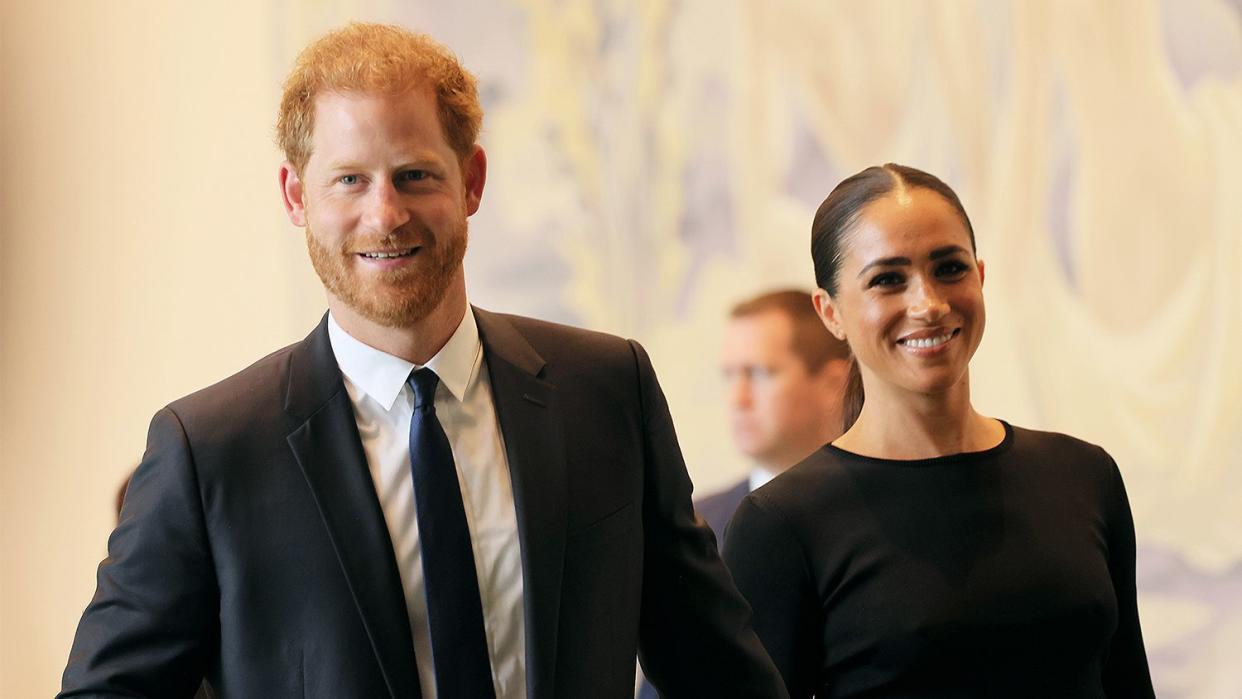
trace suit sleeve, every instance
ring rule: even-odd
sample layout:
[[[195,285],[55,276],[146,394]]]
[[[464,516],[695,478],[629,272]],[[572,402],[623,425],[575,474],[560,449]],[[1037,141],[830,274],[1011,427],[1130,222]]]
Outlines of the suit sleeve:
[[[765,506],[759,495],[753,494],[743,500],[730,522],[726,535],[723,555],[739,589],[753,607],[755,630],[779,670],[792,698],[809,698],[814,694],[819,674],[822,620],[813,582],[804,553],[794,533],[778,514]]]
[[[98,567],[96,592],[80,621],[63,677],[61,696],[193,697],[205,672],[209,649],[214,649],[218,635],[218,593],[206,536],[203,512],[191,451],[181,421],[167,407],[155,416],[149,430],[147,452],[129,484],[119,524],[108,541],[108,556]]]
[[[631,341],[637,362],[642,397],[644,445],[644,567],[639,656],[646,676],[664,697],[724,697],[783,698],[787,696],[778,674],[751,627],[749,607],[737,591],[718,554],[713,533],[693,512],[691,501],[692,486],[683,461],[667,404],[644,349]]]
[[[1132,514],[1119,469],[1111,458],[1107,456],[1112,472],[1112,490],[1108,504],[1108,565],[1117,602],[1118,624],[1101,674],[1107,697],[1143,698],[1155,696],[1140,626],[1136,595],[1136,539]]]

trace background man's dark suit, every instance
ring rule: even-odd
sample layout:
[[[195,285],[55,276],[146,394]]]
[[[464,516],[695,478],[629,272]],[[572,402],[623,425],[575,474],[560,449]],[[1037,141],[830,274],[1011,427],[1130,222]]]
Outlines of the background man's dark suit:
[[[130,486],[121,523],[108,544],[110,556],[99,568],[97,594],[84,614],[64,677],[64,695],[190,696],[204,672],[220,696],[412,697],[419,693],[411,635],[394,554],[366,464],[350,402],[322,323],[305,340],[269,356],[233,377],[168,406],[153,418],[146,455]],[[627,697],[632,691],[634,652],[639,640],[646,673],[672,696],[785,696],[783,685],[748,624],[749,610],[732,586],[707,530],[694,525],[687,477],[665,401],[645,352],[631,341],[528,319],[475,310],[513,482],[524,576],[528,690],[531,697]]]
[[[722,544],[726,527],[733,514],[742,500],[750,491],[750,478],[745,478],[724,490],[705,497],[695,503],[694,507],[699,516],[704,519],[716,535],[718,546]]]

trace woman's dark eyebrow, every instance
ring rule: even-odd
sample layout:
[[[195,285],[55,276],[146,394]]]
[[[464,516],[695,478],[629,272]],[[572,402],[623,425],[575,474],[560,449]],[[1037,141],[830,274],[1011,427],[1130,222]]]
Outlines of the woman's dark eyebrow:
[[[929,255],[929,259],[933,260],[959,253],[966,253],[965,249],[956,245],[950,245],[933,250]]]
[[[869,269],[879,266],[908,266],[912,264],[910,258],[904,257],[888,257],[874,260],[863,267],[858,274],[859,277],[863,276]]]

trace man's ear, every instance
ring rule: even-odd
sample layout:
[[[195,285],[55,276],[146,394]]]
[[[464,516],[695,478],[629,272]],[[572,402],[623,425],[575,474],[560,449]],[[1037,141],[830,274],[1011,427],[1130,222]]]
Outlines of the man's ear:
[[[284,205],[288,218],[295,226],[302,227],[307,226],[303,184],[296,170],[290,162],[285,161],[280,164],[278,175]]]
[[[845,341],[846,337],[840,318],[840,313],[835,301],[826,290],[819,288],[813,292],[812,299],[815,310],[821,321],[831,334],[839,340]]]
[[[487,158],[482,146],[475,144],[471,153],[462,162],[462,173],[465,192],[466,211],[467,216],[472,215],[479,209],[486,180],[487,168]]]

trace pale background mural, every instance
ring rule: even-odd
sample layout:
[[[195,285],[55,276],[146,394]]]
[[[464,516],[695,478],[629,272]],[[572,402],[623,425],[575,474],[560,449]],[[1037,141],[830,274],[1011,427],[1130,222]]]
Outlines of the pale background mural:
[[[493,309],[532,314],[635,337],[648,346],[669,397],[687,461],[700,493],[725,484],[747,469],[729,445],[715,358],[725,312],[740,297],[772,286],[810,286],[809,225],[815,207],[839,179],[870,164],[896,160],[938,173],[956,188],[973,218],[987,272],[989,327],[971,376],[982,409],[1026,426],[1067,431],[1107,447],[1124,470],[1139,530],[1140,607],[1160,697],[1235,699],[1242,688],[1242,414],[1242,2],[1234,0],[772,2],[521,0],[278,2],[220,7],[140,2],[4,3],[1,43],[0,388],[0,696],[54,694],[78,615],[89,598],[112,519],[111,495],[142,452],[146,421],[158,407],[306,334],[324,304],[296,231],[279,210],[271,130],[282,76],[306,40],[349,19],[394,21],[427,31],[452,47],[481,78],[490,173],[483,209],[472,221],[468,264],[472,301]]]

